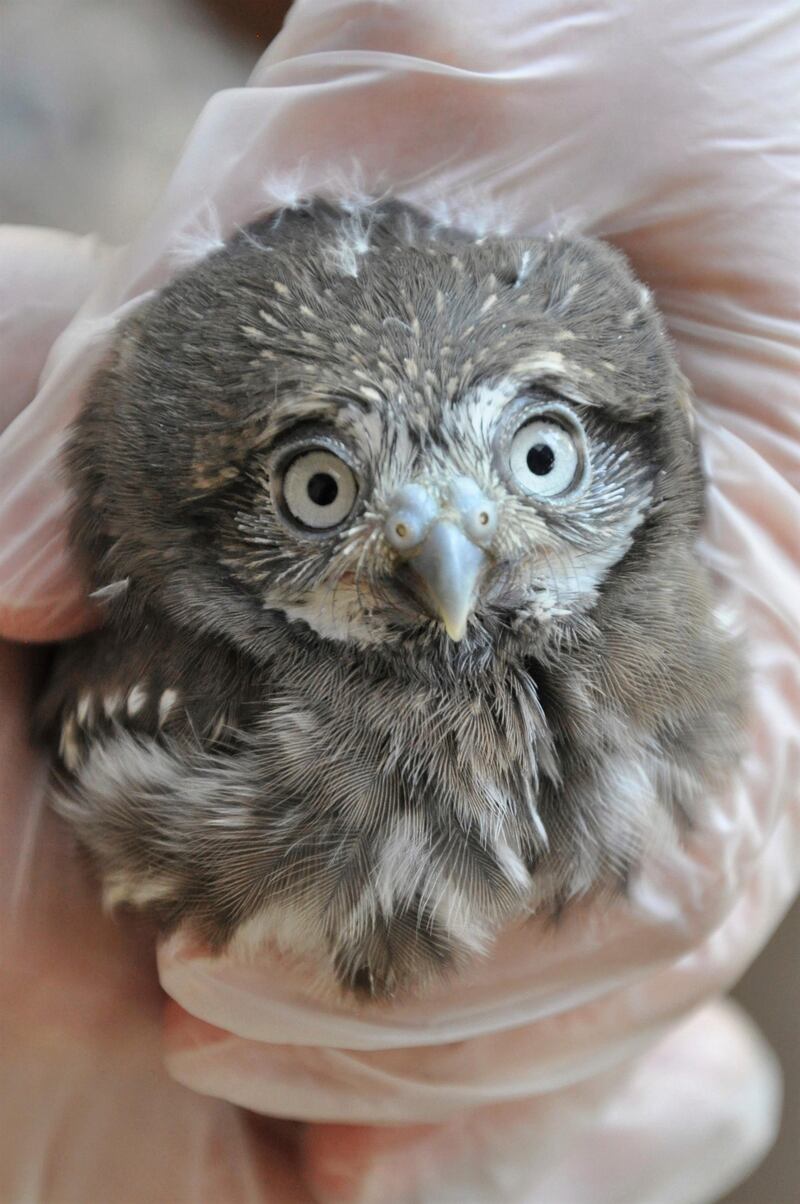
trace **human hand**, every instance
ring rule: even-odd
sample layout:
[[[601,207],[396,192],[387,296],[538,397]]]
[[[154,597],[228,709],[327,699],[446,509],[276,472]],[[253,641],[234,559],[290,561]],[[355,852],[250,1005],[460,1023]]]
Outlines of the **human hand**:
[[[94,1107],[82,1111],[67,1097],[87,1142],[97,1143],[97,1107],[107,1126],[102,1182],[121,1183],[116,1200],[157,1198],[135,1174],[150,1148],[179,1200],[192,1173],[211,1176],[221,1157],[243,1177],[255,1156],[270,1158],[267,1184],[282,1173],[281,1201],[302,1190],[277,1136],[246,1144],[243,1115],[219,1100],[309,1121],[298,1155],[299,1171],[320,1199],[600,1201],[710,1200],[760,1154],[774,1124],[775,1077],[757,1040],[730,1007],[705,1002],[735,980],[769,934],[796,889],[799,629],[794,607],[800,571],[791,541],[800,513],[800,441],[797,428],[796,218],[800,168],[790,45],[800,43],[800,21],[780,4],[720,14],[712,4],[594,6],[526,3],[390,6],[305,0],[257,70],[253,88],[215,96],[201,119],[161,207],[140,239],[111,263],[99,265],[91,298],[53,355],[37,396],[5,438],[0,505],[21,573],[0,575],[5,633],[27,639],[71,633],[91,619],[63,542],[63,496],[54,472],[61,430],[77,410],[82,386],[119,309],[168,277],[182,257],[201,252],[223,233],[297,192],[388,189],[448,212],[488,209],[487,226],[530,231],[565,222],[616,241],[654,291],[700,400],[699,416],[712,484],[705,556],[724,584],[729,608],[746,621],[754,668],[752,746],[741,781],[726,799],[710,800],[708,818],[678,855],[651,858],[629,899],[607,910],[575,906],[556,932],[535,921],[503,937],[493,958],[424,1004],[359,1013],[315,1003],[296,969],[209,959],[178,935],[160,949],[161,981],[172,999],[167,1011],[167,1062],[176,1078],[218,1099],[190,1095],[162,1077],[154,1041],[158,1012],[146,940],[99,919],[85,884],[41,811],[41,772],[22,748],[22,674],[10,673],[8,737],[23,768],[11,800],[30,800],[5,849],[21,896],[7,930],[17,1050],[49,1048],[35,1111],[54,1081],[81,1082]],[[33,1157],[13,1164],[58,1169],[60,1146],[42,1126]],[[81,1012],[78,1063],[63,1061],[65,1022]],[[35,1007],[46,966],[68,1007]],[[245,1180],[208,1180],[208,1198],[237,1199]],[[136,1107],[151,1120],[134,1146],[127,1117]],[[191,1131],[202,1152],[181,1158]],[[69,905],[69,933],[55,919]]]

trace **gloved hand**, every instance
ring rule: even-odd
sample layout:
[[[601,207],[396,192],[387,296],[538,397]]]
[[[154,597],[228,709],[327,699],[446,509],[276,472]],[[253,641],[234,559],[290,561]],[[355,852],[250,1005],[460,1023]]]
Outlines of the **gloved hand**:
[[[314,1001],[298,967],[209,958],[179,933],[159,949],[159,974],[166,993],[166,1064],[179,1086],[162,1069],[158,1044],[160,1006],[147,931],[103,920],[65,834],[43,811],[44,768],[25,742],[25,708],[38,679],[31,651],[5,649],[2,771],[9,787],[3,818],[2,934],[11,1084],[2,1095],[0,1196],[62,1201],[319,1200],[657,1204],[711,1201],[759,1158],[775,1130],[778,1093],[775,1065],[733,1005],[714,1001],[753,959],[794,896],[800,861],[800,629],[796,600],[800,593],[800,322],[798,318],[800,139],[794,65],[800,45],[800,16],[789,3],[715,5],[711,0],[593,5],[586,0],[458,0],[446,5],[301,0],[247,87],[215,96],[202,114],[160,207],[136,242],[111,258],[75,240],[8,231],[0,255],[20,276],[0,294],[3,407],[21,411],[0,442],[0,626],[9,638],[35,640],[67,635],[96,620],[64,548],[64,494],[56,470],[61,434],[119,313],[235,226],[300,193],[390,192],[488,229],[535,231],[564,225],[608,237],[627,252],[666,315],[694,390],[710,479],[708,532],[701,552],[719,577],[731,621],[746,628],[752,668],[751,747],[740,778],[678,850],[651,856],[626,901],[572,907],[557,929],[535,920],[504,935],[492,957],[424,1003],[359,1011]],[[231,1105],[309,1122],[301,1132],[249,1121]],[[52,338],[87,297],[50,354],[36,392],[36,377]]]

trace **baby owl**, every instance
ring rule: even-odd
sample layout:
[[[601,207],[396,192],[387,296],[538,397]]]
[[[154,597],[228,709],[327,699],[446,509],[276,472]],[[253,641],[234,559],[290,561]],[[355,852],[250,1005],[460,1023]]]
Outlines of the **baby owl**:
[[[421,990],[487,949],[499,928],[596,890],[621,889],[649,846],[675,838],[734,764],[741,718],[736,650],[715,620],[713,593],[693,550],[703,512],[703,484],[687,391],[658,313],[620,254],[592,238],[476,238],[396,201],[352,207],[315,199],[258,220],[169,284],[122,323],[71,434],[66,459],[74,501],[72,540],[107,614],[104,627],[60,649],[40,707],[39,727],[59,748],[54,800],[101,875],[105,904],[147,908],[167,931],[184,921],[212,948],[253,956],[266,945],[307,956],[349,994],[376,999]]]

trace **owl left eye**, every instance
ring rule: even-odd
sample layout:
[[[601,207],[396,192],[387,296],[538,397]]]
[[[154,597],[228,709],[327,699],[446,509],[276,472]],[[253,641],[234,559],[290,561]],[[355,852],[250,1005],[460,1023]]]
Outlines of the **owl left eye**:
[[[515,434],[510,444],[509,469],[516,485],[527,494],[544,498],[553,498],[568,492],[579,480],[581,473],[581,450],[576,437],[559,422],[542,416],[526,423]]]
[[[336,527],[345,520],[350,513],[357,497],[358,487],[353,471],[343,459],[327,448],[318,448],[301,452],[290,461],[283,475],[282,490],[284,509],[301,526],[320,531]]]

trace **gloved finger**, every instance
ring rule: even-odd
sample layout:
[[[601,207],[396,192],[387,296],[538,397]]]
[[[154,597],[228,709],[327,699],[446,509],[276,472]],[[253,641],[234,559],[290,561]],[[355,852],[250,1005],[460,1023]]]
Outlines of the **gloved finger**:
[[[58,230],[22,226],[0,225],[0,431],[4,430],[35,395],[40,375],[53,343],[70,321],[91,290],[112,251],[93,236],[81,236]]]
[[[0,1197],[5,1201],[31,1200],[68,1204],[107,1201],[117,1204],[195,1204],[199,1199],[219,1204],[313,1204],[310,1190],[301,1183],[291,1148],[265,1123],[253,1129],[247,1116],[226,1103],[188,1091],[169,1079],[161,1065],[157,1025],[145,1025],[123,1006],[107,1011],[101,1034],[80,1041],[62,1017],[16,1017],[3,1023],[1,1086],[5,1102],[0,1139]]]
[[[750,1022],[733,1004],[718,1002],[696,1012],[639,1059],[583,1085],[508,1104],[478,1109],[441,1126],[375,1127],[311,1124],[303,1140],[304,1174],[319,1204],[426,1204],[457,1200],[461,1204],[494,1204],[505,1200],[520,1204],[666,1204],[676,1200],[715,1200],[753,1169],[775,1137],[780,1115],[780,1075],[775,1059]]]
[[[86,298],[109,259],[110,250],[94,239],[52,230],[7,226],[0,228],[0,431],[0,585],[0,633],[14,639],[44,639],[73,634],[92,620],[92,612],[85,602],[85,589],[64,547],[62,484],[57,463],[61,423],[58,410],[40,399],[33,403],[42,371],[53,344]],[[60,498],[55,513],[52,502],[53,491]]]

